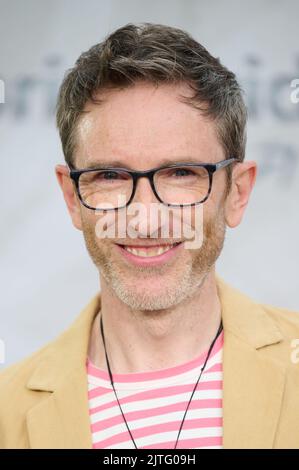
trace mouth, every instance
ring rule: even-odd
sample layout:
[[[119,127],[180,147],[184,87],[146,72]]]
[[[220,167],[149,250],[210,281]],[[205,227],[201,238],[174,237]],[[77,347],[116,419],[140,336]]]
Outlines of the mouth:
[[[172,244],[148,245],[124,245],[116,244],[117,248],[119,249],[121,254],[130,262],[136,265],[143,266],[148,266],[162,264],[168,260],[177,253],[178,249],[183,246],[183,241],[179,242],[176,242]]]
[[[176,243],[164,245],[147,245],[143,246],[137,245],[136,246],[130,245],[120,245],[122,248],[136,256],[145,257],[149,257],[158,256],[166,252],[176,246],[182,242],[178,242]]]

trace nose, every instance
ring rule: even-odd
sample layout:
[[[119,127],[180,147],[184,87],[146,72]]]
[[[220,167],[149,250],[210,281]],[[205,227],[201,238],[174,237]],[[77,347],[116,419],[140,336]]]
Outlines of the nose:
[[[159,217],[155,217],[155,210],[160,203],[156,197],[152,189],[149,179],[145,177],[140,177],[137,181],[135,194],[133,199],[130,205],[134,203],[137,210],[138,216],[138,223],[135,228],[137,233],[137,237],[153,237],[158,236],[159,228]],[[135,211],[133,210],[133,217],[135,217]],[[131,219],[128,217],[129,221]]]
[[[142,176],[137,180],[136,185],[136,189],[134,197],[132,202],[136,202],[141,203],[147,205],[158,201],[152,189],[149,179],[146,177]]]

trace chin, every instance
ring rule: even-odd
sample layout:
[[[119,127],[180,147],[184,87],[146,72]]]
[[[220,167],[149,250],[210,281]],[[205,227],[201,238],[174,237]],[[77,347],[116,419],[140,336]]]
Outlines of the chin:
[[[117,277],[110,278],[110,284],[115,293],[120,300],[134,310],[146,310],[150,311],[167,309],[175,306],[186,298],[191,286],[190,281],[187,277],[179,280],[172,278],[171,279],[165,275],[166,276],[151,277],[148,279],[141,278],[137,279],[135,278],[128,282],[128,278],[124,279]]]

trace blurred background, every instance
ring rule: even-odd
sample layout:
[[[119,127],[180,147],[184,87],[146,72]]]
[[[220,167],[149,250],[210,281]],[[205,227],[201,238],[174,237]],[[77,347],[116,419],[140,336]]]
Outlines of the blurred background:
[[[299,54],[298,31],[299,3],[295,0],[254,0],[243,2],[232,0],[50,0],[0,0],[0,7],[0,123],[0,195],[1,199],[0,264],[0,355],[3,368],[25,357],[55,337],[68,326],[99,289],[98,273],[87,255],[82,234],[73,228],[54,174],[54,164],[64,162],[54,116],[56,95],[66,69],[72,66],[79,55],[115,29],[130,22],[154,22],[179,27],[188,31],[225,65],[235,72],[245,91],[250,114],[248,132],[247,159],[257,161],[259,170],[255,189],[241,225],[235,229],[228,229],[224,250],[217,264],[217,271],[224,279],[259,302],[299,310],[298,250],[299,232],[298,206],[299,196],[299,92],[290,85],[297,78],[299,90]]]

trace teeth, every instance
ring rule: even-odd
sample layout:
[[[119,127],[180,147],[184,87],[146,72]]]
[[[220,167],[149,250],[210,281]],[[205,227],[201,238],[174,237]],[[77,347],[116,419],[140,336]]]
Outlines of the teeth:
[[[174,245],[166,245],[168,246],[155,247],[146,249],[138,249],[125,246],[124,247],[127,251],[137,256],[143,257],[147,257],[158,256],[167,251],[171,249]]]

